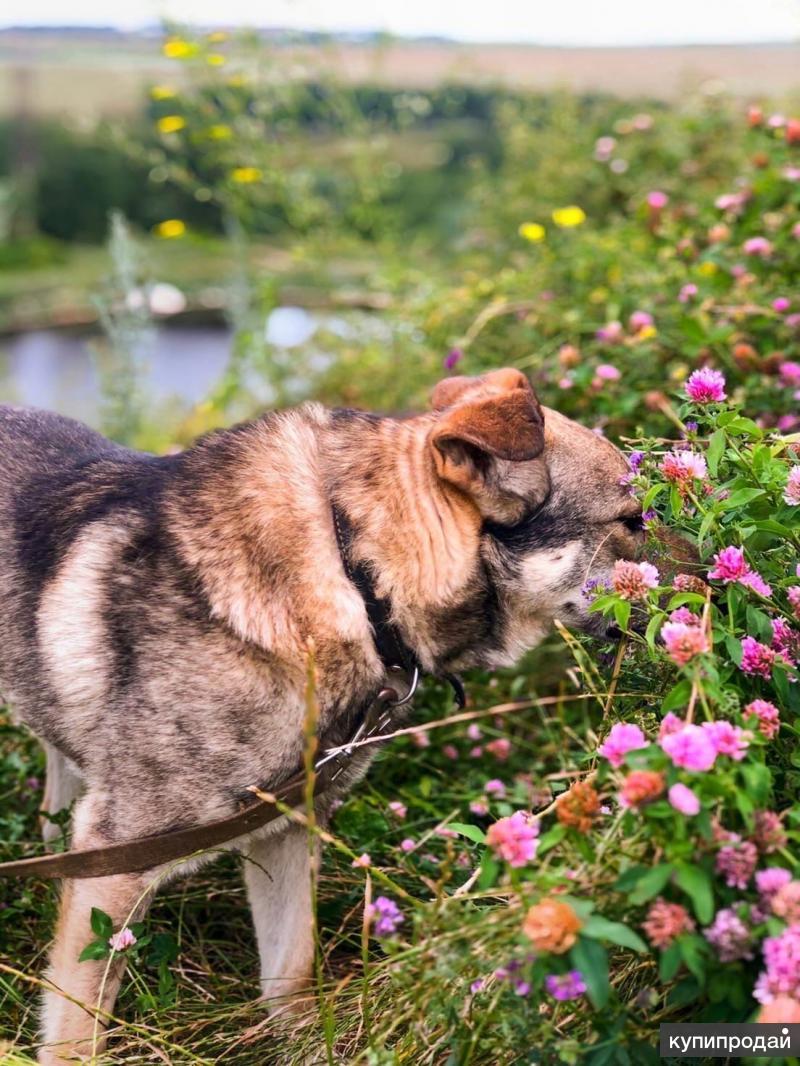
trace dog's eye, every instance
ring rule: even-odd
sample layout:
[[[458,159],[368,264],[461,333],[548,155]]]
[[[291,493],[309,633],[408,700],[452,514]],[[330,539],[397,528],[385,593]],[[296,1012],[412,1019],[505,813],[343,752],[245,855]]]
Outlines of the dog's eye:
[[[644,522],[642,514],[630,515],[623,516],[619,519],[625,527],[632,533],[641,533],[644,529]]]

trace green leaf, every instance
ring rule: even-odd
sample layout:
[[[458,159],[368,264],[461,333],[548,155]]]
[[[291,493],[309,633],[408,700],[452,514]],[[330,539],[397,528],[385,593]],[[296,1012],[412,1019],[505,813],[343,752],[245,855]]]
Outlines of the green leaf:
[[[110,917],[103,911],[92,906],[90,921],[91,928],[97,937],[106,939],[113,934],[113,923]]]
[[[728,423],[727,428],[729,432],[755,437],[759,439],[763,436],[763,432],[757,424],[753,420],[743,417],[737,417]]]
[[[651,617],[645,632],[645,639],[651,651],[655,651],[655,641],[657,634],[661,627],[666,616],[659,613]]]
[[[764,489],[752,488],[743,488],[735,491],[727,498],[718,503],[719,509],[728,510],[741,507],[766,494]]]
[[[652,898],[662,891],[668,882],[673,872],[672,864],[661,864],[650,869],[640,878],[636,887],[630,894],[629,899],[631,904],[640,905]]]
[[[638,934],[622,923],[609,920],[599,915],[592,915],[584,924],[581,930],[582,935],[595,939],[603,940],[638,952],[647,951],[647,946]]]
[[[671,981],[677,973],[682,960],[682,956],[680,946],[676,940],[669,947],[662,952],[659,964],[659,974],[660,980],[664,983]]]
[[[614,607],[614,612],[615,620],[618,626],[623,632],[627,631],[631,612],[631,603],[626,600],[619,600]]]
[[[537,856],[541,856],[561,842],[566,834],[568,828],[564,825],[559,823],[555,825],[539,839],[539,845],[537,851]]]
[[[608,973],[608,956],[604,947],[595,940],[581,936],[570,951],[570,957],[574,967],[580,971],[587,986],[587,993],[591,1002],[596,1009],[602,1009],[607,1005],[610,992]]]
[[[690,972],[702,983],[705,978],[705,964],[703,956],[704,943],[698,936],[685,935],[678,938],[676,942],[678,946],[683,960]]]
[[[447,828],[472,841],[479,844],[484,844],[486,841],[486,835],[483,830],[476,826],[468,824],[454,822],[448,824]]]
[[[93,941],[82,950],[78,958],[79,962],[94,960],[99,960],[107,958],[111,949],[106,939]]]
[[[726,436],[723,430],[719,429],[712,434],[710,439],[706,456],[708,467],[713,477],[717,476],[720,461],[725,452],[726,442]]]
[[[662,702],[661,708],[663,715],[684,706],[688,702],[691,691],[691,684],[688,679],[684,679],[679,682],[671,689]]]
[[[642,502],[642,510],[646,511],[650,509],[654,501],[657,497],[667,486],[665,482],[660,482],[650,487],[647,491]]]
[[[493,854],[488,849],[484,854],[481,862],[480,873],[477,885],[478,889],[482,891],[488,890],[496,883],[500,870],[500,864]]]
[[[705,870],[700,866],[682,863],[676,866],[675,881],[691,900],[693,909],[700,923],[704,925],[709,924],[713,918],[714,910],[713,890],[711,881]]]

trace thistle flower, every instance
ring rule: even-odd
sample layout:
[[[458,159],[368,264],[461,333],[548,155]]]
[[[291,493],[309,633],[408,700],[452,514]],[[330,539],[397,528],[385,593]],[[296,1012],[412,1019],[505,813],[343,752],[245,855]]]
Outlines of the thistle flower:
[[[133,946],[137,943],[137,939],[129,927],[125,926],[108,938],[108,944],[115,952],[122,952]]]
[[[600,808],[599,796],[590,782],[576,782],[570,789],[559,797],[556,806],[556,815],[559,822],[567,826],[575,828],[584,835],[589,832]]]
[[[772,588],[757,572],[750,570],[741,578],[740,583],[765,598],[770,598],[772,594]]]
[[[716,403],[723,402],[726,398],[724,375],[720,371],[707,367],[693,371],[687,380],[684,387],[687,397],[694,402],[700,404]]]
[[[530,907],[523,922],[522,931],[531,941],[535,949],[540,952],[551,952],[555,954],[562,954],[570,949],[574,944],[582,924],[577,914],[567,902],[553,897],[549,897]]]
[[[744,708],[744,716],[754,715],[758,720],[758,730],[768,739],[773,739],[777,734],[780,728],[780,717],[778,708],[771,702],[757,698]]]
[[[648,562],[637,563],[632,561],[619,559],[615,564],[612,575],[612,584],[615,592],[621,597],[629,601],[646,598],[649,591],[657,587],[659,582],[659,576],[657,568]]]
[[[772,243],[766,238],[762,236],[757,236],[747,239],[744,243],[742,247],[745,254],[764,259],[768,258],[772,255],[773,249]]]
[[[682,286],[679,292],[678,297],[679,302],[683,304],[690,302],[698,293],[698,288],[696,284],[692,283],[687,283]]]
[[[614,724],[605,740],[598,748],[598,754],[607,759],[614,768],[620,768],[628,752],[649,746],[648,741],[640,728],[634,724],[618,722]]]
[[[604,363],[598,365],[595,371],[596,377],[602,381],[618,381],[621,377],[621,373],[618,368],[610,364]]]
[[[624,331],[622,325],[619,321],[610,321],[595,332],[596,339],[606,343],[617,343],[624,337]]]
[[[701,808],[700,802],[697,796],[692,789],[681,783],[676,783],[668,790],[668,799],[671,806],[680,813],[688,817],[692,817],[698,814]]]
[[[667,480],[677,484],[682,487],[687,487],[692,480],[703,480],[707,475],[707,469],[706,462],[703,456],[687,450],[679,452],[670,452],[665,455],[659,467]]]
[[[725,720],[706,722],[700,727],[706,732],[714,746],[718,755],[725,755],[736,761],[740,761],[744,758],[751,739],[751,734],[745,730],[726,721]]]
[[[692,724],[685,724],[681,730],[664,736],[659,742],[662,749],[669,757],[674,765],[680,768],[697,772],[705,772],[713,766],[717,755],[717,750],[709,734],[699,726]]]
[[[647,194],[646,200],[648,207],[658,211],[663,209],[669,203],[669,196],[661,190],[653,190]]]
[[[683,573],[678,573],[673,580],[673,587],[675,591],[684,592],[695,592],[699,594],[704,595],[708,587],[704,581],[699,576]]]
[[[771,620],[772,636],[771,648],[780,655],[788,662],[792,662],[797,658],[800,651],[800,636],[783,618],[775,618]]]
[[[659,742],[666,736],[675,733],[679,732],[684,728],[685,722],[672,712],[668,712],[664,717],[660,725],[658,738]]]
[[[777,656],[775,651],[750,636],[746,636],[742,641],[742,657],[740,669],[747,674],[760,676],[767,680],[771,678],[772,669]]]
[[[525,811],[517,811],[510,816],[502,818],[489,827],[487,834],[487,844],[498,857],[508,862],[511,867],[521,867],[534,860],[538,848],[539,822]]]
[[[494,756],[497,760],[502,762],[507,760],[511,752],[512,746],[511,741],[505,737],[499,737],[486,744],[486,751]]]
[[[786,361],[781,363],[778,369],[781,384],[790,387],[800,387],[800,363],[793,361]]]
[[[578,998],[586,992],[587,987],[580,970],[573,970],[564,975],[553,974],[545,976],[545,986],[548,993],[555,999],[562,1002]]]
[[[780,818],[776,812],[766,810],[756,811],[754,817],[754,828],[752,836],[753,842],[762,854],[770,854],[787,846],[787,837]]]
[[[664,950],[669,947],[675,939],[685,933],[693,931],[695,927],[694,922],[685,908],[679,904],[671,903],[660,897],[651,904],[642,927],[649,941],[653,947]]]
[[[453,348],[448,353],[443,362],[444,369],[449,371],[454,369],[463,357],[463,353],[461,349],[457,348]]]
[[[769,901],[774,894],[781,888],[792,880],[791,873],[783,867],[768,867],[755,873],[755,881],[757,890],[762,898]]]
[[[639,808],[655,800],[664,793],[665,781],[663,774],[656,771],[642,770],[634,770],[629,773],[624,780],[619,796],[619,804],[625,808]]]
[[[790,472],[783,494],[783,498],[786,503],[795,506],[800,505],[800,465],[795,465]]]
[[[800,586],[791,586],[786,591],[788,600],[795,618],[800,619]]]
[[[778,936],[765,938],[762,949],[765,963],[765,967],[758,979],[753,991],[754,998],[763,1004],[772,1003],[778,996],[790,996],[794,999],[800,998],[800,925],[791,925]]]
[[[397,905],[393,900],[379,895],[367,909],[367,920],[372,922],[374,935],[378,937],[390,936],[394,934],[399,926],[405,919]]]
[[[395,800],[388,803],[388,809],[397,819],[401,820],[405,818],[407,813],[407,806],[400,801]]]
[[[728,583],[739,581],[750,571],[745,558],[743,549],[735,546],[728,546],[714,556],[714,566],[708,573],[709,579],[722,581]]]
[[[751,841],[739,839],[736,834],[732,834],[733,838],[730,843],[721,848],[716,857],[715,865],[716,871],[723,876],[728,887],[744,890],[753,875],[758,859],[758,852],[756,846]]]
[[[653,326],[654,322],[653,317],[650,313],[640,310],[636,310],[629,316],[629,328],[634,333],[638,333],[642,330],[648,327]]]
[[[753,958],[753,934],[733,908],[725,908],[718,911],[712,925],[703,931],[703,935],[710,944],[717,949],[719,960],[723,963]]]
[[[687,624],[679,622],[667,622],[662,627],[660,634],[670,658],[678,665],[685,665],[698,655],[708,652],[710,648],[708,639],[700,626]]]
[[[499,798],[504,797],[506,790],[506,786],[500,779],[489,779],[484,786],[484,792],[488,795],[493,795]]]

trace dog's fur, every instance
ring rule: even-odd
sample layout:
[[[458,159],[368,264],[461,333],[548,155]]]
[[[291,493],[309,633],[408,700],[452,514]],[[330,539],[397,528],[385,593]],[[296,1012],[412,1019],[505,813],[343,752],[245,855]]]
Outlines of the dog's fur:
[[[39,411],[0,407],[0,686],[18,715],[44,741],[49,758],[45,810],[56,811],[76,800],[72,844],[79,849],[139,837],[233,813],[254,785],[272,789],[298,769],[302,759],[307,648],[314,641],[322,746],[346,742],[361,711],[384,680],[362,599],[345,574],[332,524],[332,502],[347,515],[355,532],[351,553],[370,566],[378,593],[391,601],[393,620],[425,669],[434,672],[510,664],[545,635],[554,618],[601,633],[604,622],[588,612],[580,591],[586,579],[606,577],[617,558],[635,556],[642,541],[639,507],[619,482],[627,464],[612,444],[540,404],[520,372],[504,369],[477,379],[451,378],[436,387],[432,413],[400,419],[308,405],[209,435],[181,454],[156,458],[119,447],[74,421]],[[106,910],[117,926],[144,912],[151,884],[164,870],[65,883],[44,1005],[42,1063],[90,1053],[95,1010],[111,1011],[122,972],[119,960],[102,987],[103,962],[76,962],[89,937],[89,908]],[[305,834],[284,821],[237,845],[247,855],[246,880],[258,939],[265,996],[285,996],[305,984],[312,960],[309,854]],[[367,756],[354,760],[348,784],[366,769]]]

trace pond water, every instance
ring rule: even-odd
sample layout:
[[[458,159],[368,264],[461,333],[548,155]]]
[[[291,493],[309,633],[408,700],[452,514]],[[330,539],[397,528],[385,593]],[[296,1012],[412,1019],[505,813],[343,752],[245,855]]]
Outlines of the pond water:
[[[100,377],[92,345],[99,339],[51,330],[41,330],[0,339],[0,401],[44,408],[79,419],[93,426],[98,425],[102,400]],[[207,396],[222,374],[230,357],[232,334],[225,327],[156,327],[139,361],[140,385],[156,410],[166,405],[187,409]],[[282,307],[274,310],[265,321],[265,337],[276,349],[286,351],[310,341],[320,324],[320,319],[301,308]]]

